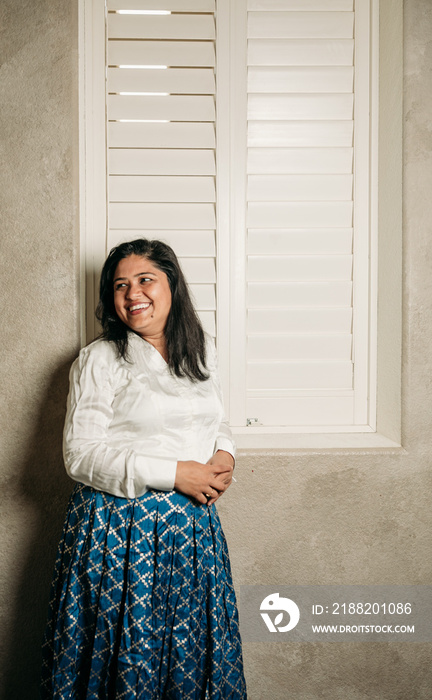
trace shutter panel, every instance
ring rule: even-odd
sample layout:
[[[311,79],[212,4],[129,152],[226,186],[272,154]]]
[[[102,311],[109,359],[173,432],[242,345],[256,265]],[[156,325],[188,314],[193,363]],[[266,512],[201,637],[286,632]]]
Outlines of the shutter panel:
[[[107,6],[109,10],[116,10],[144,12],[154,12],[158,10],[164,12],[191,13],[214,12],[215,8],[215,0],[164,0],[163,5],[163,10],[160,10],[160,0],[107,0]]]
[[[356,107],[356,128],[354,124],[354,88],[369,68],[359,64],[359,54],[355,60],[353,0],[247,0],[248,73],[247,78],[247,185],[246,293],[247,317],[245,416],[236,415],[233,422],[240,427],[250,418],[262,426],[284,426],[328,430],[330,426],[347,426],[355,424],[353,320],[357,311],[353,304],[353,225],[355,208],[363,205],[356,198],[356,159],[353,147],[364,147],[356,137],[357,119],[368,121],[368,102]],[[356,347],[356,353],[367,353],[367,336]],[[357,273],[368,276],[367,263],[361,270],[357,263]],[[368,235],[367,230],[355,235]]]
[[[80,151],[89,173],[85,177],[85,222],[82,228],[89,272],[99,270],[102,257],[114,244],[141,236],[164,239],[177,251],[206,330],[215,335],[217,318],[219,360],[230,419],[237,432],[345,432],[369,430],[369,403],[375,368],[370,360],[375,321],[376,163],[372,154],[377,123],[368,116],[377,94],[371,74],[371,13],[376,21],[376,6],[369,0],[354,5],[354,0],[217,0],[191,0],[164,0],[163,5],[155,0],[90,0],[85,3],[86,32],[85,91],[81,96],[87,121],[92,123]],[[87,291],[93,317],[92,294],[97,285],[96,273]],[[247,429],[248,419],[256,419],[260,427]],[[217,57],[218,103],[215,107]]]
[[[215,335],[216,282],[215,247],[215,54],[215,0],[169,0],[163,3],[165,14],[155,14],[158,3],[147,0],[108,0],[107,31],[108,36],[107,59],[108,249],[120,242],[139,237],[159,238],[170,244],[178,255],[195,300],[197,309],[206,330]]]

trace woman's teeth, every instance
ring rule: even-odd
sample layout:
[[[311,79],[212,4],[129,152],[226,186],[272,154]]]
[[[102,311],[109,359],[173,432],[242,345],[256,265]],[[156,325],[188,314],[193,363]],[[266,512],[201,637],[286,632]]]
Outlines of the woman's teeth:
[[[129,310],[130,312],[141,309],[145,309],[149,307],[150,305],[150,303],[143,303],[141,304],[137,304],[130,307],[129,306]]]

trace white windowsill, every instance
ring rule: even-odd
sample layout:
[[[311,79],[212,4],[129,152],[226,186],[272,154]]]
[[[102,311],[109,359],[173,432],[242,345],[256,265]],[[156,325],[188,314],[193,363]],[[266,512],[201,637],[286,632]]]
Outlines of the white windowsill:
[[[276,432],[270,433],[267,429],[251,428],[253,429],[243,428],[237,429],[233,428],[233,436],[236,443],[239,457],[243,454],[248,455],[257,450],[274,451],[296,451],[300,450],[325,452],[338,450],[349,451],[364,451],[376,450],[394,453],[405,452],[401,444],[377,432],[339,433],[332,432],[326,433],[298,433]]]

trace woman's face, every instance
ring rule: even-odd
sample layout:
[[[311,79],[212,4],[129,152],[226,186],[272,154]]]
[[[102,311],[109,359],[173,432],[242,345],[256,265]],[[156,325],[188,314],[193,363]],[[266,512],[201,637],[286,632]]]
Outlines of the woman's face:
[[[158,338],[163,335],[167,320],[171,307],[171,294],[168,279],[165,273],[144,257],[133,254],[119,261],[114,276],[114,304],[117,315],[128,327],[146,339]]]

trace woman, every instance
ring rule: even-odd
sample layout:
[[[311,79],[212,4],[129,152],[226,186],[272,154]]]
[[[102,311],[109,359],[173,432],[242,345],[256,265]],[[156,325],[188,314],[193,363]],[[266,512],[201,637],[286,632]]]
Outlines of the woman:
[[[100,338],[82,350],[72,367],[64,436],[64,454],[67,473],[78,482],[72,494],[57,560],[49,618],[45,639],[42,690],[42,698],[175,700],[208,698],[222,700],[246,698],[237,612],[226,543],[214,504],[231,483],[235,449],[224,417],[214,347],[205,335],[191,303],[185,280],[173,250],[162,242],[141,239],[119,245],[110,252],[102,271],[97,315],[104,329]]]

